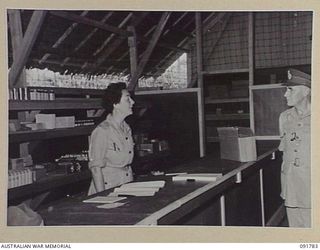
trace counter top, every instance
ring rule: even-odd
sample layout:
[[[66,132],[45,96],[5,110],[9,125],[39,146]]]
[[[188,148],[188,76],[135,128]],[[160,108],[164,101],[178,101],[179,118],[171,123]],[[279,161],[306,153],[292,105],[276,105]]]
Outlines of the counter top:
[[[188,209],[193,209],[197,207],[202,203],[207,201],[220,193],[229,185],[235,184],[238,173],[244,174],[253,169],[259,169],[259,162],[266,158],[276,151],[275,144],[270,143],[270,145],[265,144],[258,146],[258,158],[256,162],[248,162],[244,163],[226,160],[222,160],[212,156],[207,156],[201,159],[170,168],[171,173],[177,172],[200,173],[221,173],[224,175],[215,182],[208,182],[172,181],[172,176],[161,175],[155,176],[147,175],[138,177],[136,181],[166,180],[165,186],[161,189],[152,197],[128,197],[126,200],[120,201],[126,203],[119,207],[110,209],[96,208],[102,204],[90,203],[85,203],[78,199],[70,199],[60,202],[53,206],[48,210],[40,211],[46,225],[155,225],[161,222],[164,224],[170,224],[185,214]],[[109,189],[93,196],[109,194],[114,189]],[[185,207],[178,213],[174,213],[182,207]]]

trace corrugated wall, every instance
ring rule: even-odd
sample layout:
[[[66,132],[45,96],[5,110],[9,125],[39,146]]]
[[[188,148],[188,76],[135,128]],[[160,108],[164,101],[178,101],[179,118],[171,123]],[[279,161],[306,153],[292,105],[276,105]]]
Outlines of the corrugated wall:
[[[280,67],[291,65],[298,65],[311,64],[312,13],[313,12],[299,12],[294,11],[290,12],[259,12],[255,14],[255,52],[256,68]],[[226,15],[221,21],[203,35],[203,71],[210,71],[248,68],[248,12],[233,12],[231,16]],[[196,73],[196,62],[195,45],[192,54],[192,63],[193,73]]]

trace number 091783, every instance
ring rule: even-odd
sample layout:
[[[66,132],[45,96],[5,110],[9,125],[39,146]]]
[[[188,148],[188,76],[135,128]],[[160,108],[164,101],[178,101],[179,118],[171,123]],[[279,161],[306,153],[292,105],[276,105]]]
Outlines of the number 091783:
[[[299,245],[301,249],[317,249],[318,248],[318,244],[316,243],[303,243]]]

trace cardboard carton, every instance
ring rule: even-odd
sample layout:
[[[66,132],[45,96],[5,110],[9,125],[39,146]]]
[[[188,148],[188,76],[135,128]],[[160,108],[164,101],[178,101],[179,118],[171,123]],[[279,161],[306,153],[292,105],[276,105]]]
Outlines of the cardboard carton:
[[[36,114],[36,123],[42,123],[44,124],[44,128],[47,129],[53,129],[55,128],[56,118],[55,114]]]
[[[255,138],[250,128],[238,127],[221,127],[217,128],[219,136],[220,146],[220,153],[221,159],[233,160],[243,162],[254,161],[257,159],[256,144]]]

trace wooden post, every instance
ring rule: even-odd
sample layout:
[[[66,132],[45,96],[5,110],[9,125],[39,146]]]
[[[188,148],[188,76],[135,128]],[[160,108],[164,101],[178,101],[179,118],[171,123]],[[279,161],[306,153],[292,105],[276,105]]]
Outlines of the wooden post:
[[[10,87],[14,87],[21,72],[26,63],[38,34],[41,28],[41,25],[43,21],[46,14],[46,11],[41,10],[35,10],[28,25],[27,29],[23,38],[21,45],[18,50],[16,58],[17,59],[13,61],[11,68],[9,72],[9,85]]]
[[[13,61],[16,61],[17,59],[18,54],[18,50],[22,42],[23,38],[22,28],[20,12],[19,10],[8,10],[9,24],[10,32],[11,36],[12,52]],[[18,78],[16,86],[18,87],[22,87],[26,85],[26,75],[25,68],[24,66],[21,73],[19,78]]]
[[[187,87],[189,87],[187,88],[192,87],[192,53],[190,49],[190,52],[187,53]]]
[[[250,123],[250,127],[254,133],[254,119],[253,100],[252,90],[250,88],[250,87],[254,85],[254,80],[255,60],[255,56],[254,58],[255,50],[255,44],[254,39],[255,41],[254,28],[254,13],[250,12],[248,15],[248,47],[249,67],[249,89],[250,89],[249,96],[249,103]]]
[[[202,65],[203,67],[202,56],[202,25],[201,14],[197,11],[195,15],[196,27],[196,45],[197,69],[197,73],[198,87],[200,88],[201,102],[202,113],[204,114],[204,106],[203,81],[203,77],[202,70],[203,72]],[[200,141],[203,141],[203,147],[204,145],[203,151],[203,155],[204,157],[206,153],[205,146],[205,137],[206,139],[205,130],[205,121],[203,118],[201,128],[199,128],[202,132],[200,136]]]
[[[170,16],[170,12],[165,12],[162,16],[159,22],[155,31],[154,32],[149,44],[142,57],[135,75],[131,76],[130,82],[128,88],[129,90],[134,91],[135,88],[138,82],[138,80],[144,69],[144,68],[148,61],[153,51],[167,22]]]
[[[128,26],[128,31],[130,31],[133,35],[128,37],[128,41],[130,56],[130,61],[131,77],[136,74],[137,74],[137,69],[138,65],[137,58],[137,45],[135,27],[133,26]]]

